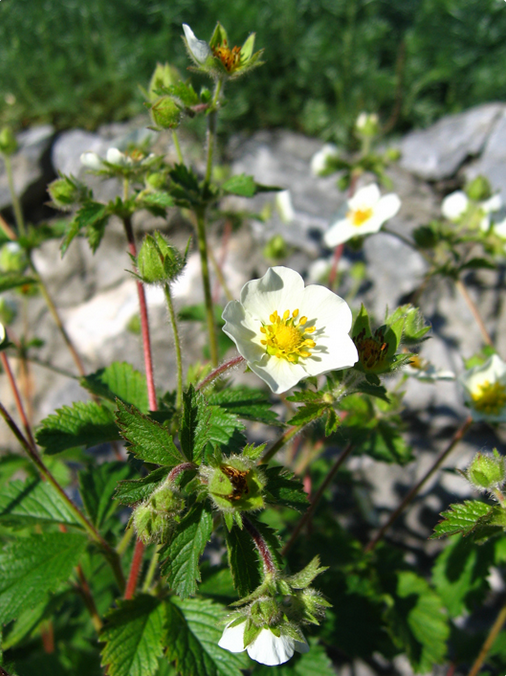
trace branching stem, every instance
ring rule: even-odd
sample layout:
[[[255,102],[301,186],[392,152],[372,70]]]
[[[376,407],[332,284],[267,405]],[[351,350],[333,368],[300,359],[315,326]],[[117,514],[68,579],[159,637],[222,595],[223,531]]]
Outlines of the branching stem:
[[[226,362],[219,366],[215,369],[203,380],[196,386],[196,390],[202,390],[206,388],[209,384],[222,375],[227,371],[235,366],[240,364],[246,360],[242,356],[238,356]]]

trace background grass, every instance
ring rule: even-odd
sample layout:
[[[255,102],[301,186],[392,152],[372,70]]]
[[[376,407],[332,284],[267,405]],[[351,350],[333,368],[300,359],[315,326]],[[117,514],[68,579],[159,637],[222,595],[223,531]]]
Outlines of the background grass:
[[[275,0],[124,0],[3,0],[0,4],[0,122],[26,126],[34,122],[50,121],[59,128],[78,126],[92,129],[106,121],[126,118],[143,109],[138,84],[146,86],[156,62],[169,60],[185,74],[188,63],[180,36],[182,21],[190,24],[199,38],[209,39],[217,19],[225,25],[233,42],[240,45],[250,31],[257,31],[257,46],[265,48],[265,65],[229,91],[233,104],[223,111],[229,129],[249,129],[281,125],[340,141],[345,140],[356,116],[361,110],[380,111],[383,122],[399,131],[428,124],[445,113],[458,111],[483,101],[506,99],[506,3],[502,0]]]

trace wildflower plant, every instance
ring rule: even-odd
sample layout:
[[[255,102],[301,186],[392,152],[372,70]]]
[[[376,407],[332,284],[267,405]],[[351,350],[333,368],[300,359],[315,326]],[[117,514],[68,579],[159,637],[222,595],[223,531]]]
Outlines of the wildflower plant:
[[[194,69],[210,78],[214,89],[197,88],[169,64],[159,63],[144,93],[153,131],[164,133],[174,146],[176,163],[145,145],[83,153],[81,163],[94,177],[117,180],[118,195],[102,203],[85,180],[62,174],[47,187],[52,204],[65,218],[34,227],[24,221],[20,201],[13,191],[13,224],[0,217],[0,289],[12,294],[0,308],[0,361],[16,408],[0,403],[0,413],[21,451],[0,457],[0,565],[1,669],[7,674],[53,673],[122,676],[259,676],[280,665],[283,675],[335,674],[334,664],[361,659],[384,670],[383,662],[405,654],[414,673],[428,673],[436,664],[469,662],[454,634],[463,630],[459,616],[472,613],[476,598],[486,598],[486,573],[497,560],[489,541],[504,549],[504,460],[501,451],[479,453],[463,475],[489,502],[474,500],[451,506],[435,529],[435,536],[459,534],[486,545],[479,553],[459,541],[438,553],[430,577],[388,531],[474,423],[504,424],[506,406],[506,366],[492,348],[459,375],[463,401],[471,411],[429,470],[390,514],[374,505],[371,492],[345,463],[350,458],[402,467],[418,457],[408,440],[403,396],[410,371],[421,371],[436,388],[438,376],[417,353],[431,330],[415,303],[387,309],[380,321],[350,292],[345,299],[336,293],[337,275],[326,284],[306,284],[304,277],[286,265],[268,265],[233,298],[209,241],[209,230],[225,216],[239,228],[244,216],[221,209],[224,197],[273,192],[288,223],[294,216],[289,193],[261,184],[248,174],[224,178],[214,171],[217,117],[225,104],[224,89],[261,64],[253,34],[236,47],[219,23],[209,41],[201,40],[186,23],[181,35]],[[34,260],[33,251],[47,240],[60,239],[62,256],[82,237],[96,253],[114,216],[121,222],[125,236],[125,263],[137,287],[144,371],[118,360],[90,373],[75,348]],[[401,207],[394,192],[382,197],[376,181],[389,189],[387,170],[396,153],[374,151],[382,127],[375,113],[364,113],[356,121],[357,154],[344,156],[329,147],[312,162],[315,173],[341,171],[340,185],[349,191],[345,217],[330,227],[324,241],[335,250],[332,266],[335,274],[344,242],[374,235]],[[490,187],[482,180],[465,187],[466,206],[416,230],[412,239],[399,235],[428,260],[425,284],[445,276],[465,294],[464,271],[495,267],[504,243],[492,208]],[[7,306],[13,297],[24,308],[33,293],[41,294],[72,357],[83,397],[50,413],[34,429],[27,411],[31,398],[30,363],[38,359],[42,342],[35,327],[23,327],[21,336]],[[146,289],[150,284],[162,292],[167,306],[176,386],[167,392],[153,365]],[[192,249],[199,253],[204,303],[176,311],[173,285],[184,272]],[[166,221],[176,209],[194,230],[184,250],[179,250],[165,227],[148,233],[139,243],[133,225],[146,211]],[[177,131],[186,120],[200,115],[208,122],[203,169],[200,173],[185,159]],[[180,319],[197,318],[208,339],[202,363],[185,364]],[[10,159],[18,147],[11,131],[0,132],[0,151],[12,183]],[[447,557],[457,549],[464,571],[456,583]],[[227,306],[218,308],[211,282],[213,273],[223,288]],[[367,274],[363,263],[349,271],[357,290]],[[287,249],[275,241],[269,249],[279,259]],[[88,448],[105,448],[100,462]],[[19,377],[10,365],[12,356],[20,363]],[[467,573],[481,570],[483,579]]]

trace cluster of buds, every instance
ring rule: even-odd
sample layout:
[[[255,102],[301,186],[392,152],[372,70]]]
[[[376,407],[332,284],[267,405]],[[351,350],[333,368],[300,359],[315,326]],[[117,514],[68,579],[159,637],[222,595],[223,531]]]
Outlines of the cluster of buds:
[[[246,651],[251,658],[265,665],[272,666],[283,664],[291,658],[295,651],[302,653],[308,652],[309,646],[302,631],[301,626],[319,623],[330,604],[315,590],[310,586],[315,577],[326,569],[319,565],[318,556],[299,573],[292,576],[283,576],[276,572],[268,574],[261,585],[250,595],[235,604],[240,607],[232,616],[224,631],[219,643],[220,647],[235,653]]]
[[[60,178],[56,179],[48,185],[48,191],[51,198],[52,204],[55,208],[65,211],[71,210],[74,205],[82,202],[91,197],[91,191],[81,182],[71,176],[60,175]]]
[[[156,489],[146,501],[140,504],[134,509],[131,520],[139,539],[146,544],[154,542],[162,543],[167,541],[174,524],[179,522],[185,506],[184,498],[179,494],[173,481],[169,479]]]
[[[501,507],[506,508],[506,500],[503,494],[502,489],[506,480],[506,475],[505,458],[498,453],[497,449],[494,449],[492,454],[484,453],[478,453],[473,460],[465,472],[462,473],[475,489],[481,492],[487,492],[499,501]]]

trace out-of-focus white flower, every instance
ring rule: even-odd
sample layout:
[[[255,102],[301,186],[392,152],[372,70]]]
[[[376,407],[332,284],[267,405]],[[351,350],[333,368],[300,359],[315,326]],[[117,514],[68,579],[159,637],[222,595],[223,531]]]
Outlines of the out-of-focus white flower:
[[[81,164],[86,167],[93,170],[100,170],[104,168],[103,160],[94,152],[88,151],[81,154],[80,158]]]
[[[328,161],[338,156],[339,152],[337,147],[333,144],[325,144],[318,152],[313,155],[310,165],[312,174],[316,176],[324,175],[328,168]]]
[[[470,201],[465,192],[459,190],[452,193],[445,197],[441,206],[442,213],[444,217],[453,222],[458,222],[469,208]],[[480,224],[480,228],[485,231],[489,229],[490,223],[490,213],[497,211],[502,208],[502,200],[499,194],[495,194],[487,200],[477,203],[483,215]]]
[[[184,31],[186,44],[191,55],[198,64],[203,64],[212,53],[211,49],[208,43],[202,40],[197,39],[189,25],[183,24],[182,26]]]
[[[382,196],[376,184],[372,184],[358,190],[354,196],[348,200],[348,211],[345,217],[334,223],[324,235],[324,240],[327,246],[334,247],[356,237],[378,232],[385,221],[397,214],[401,204],[399,197],[393,193]]]
[[[285,191],[278,192],[275,199],[276,207],[281,219],[284,223],[288,223],[292,222],[295,218],[295,213],[292,202],[290,190],[283,190]]]
[[[263,277],[246,283],[242,289],[240,301],[230,301],[223,312],[225,323],[223,330],[235,343],[240,354],[244,357],[252,371],[267,383],[274,393],[283,393],[305,378],[336,370],[350,368],[358,359],[357,350],[349,335],[352,319],[350,308],[344,300],[323,286],[315,285],[304,286],[304,281],[297,272],[282,266],[277,266],[269,269]]]
[[[122,152],[118,148],[112,147],[107,150],[105,161],[96,153],[89,151],[81,154],[80,159],[81,163],[88,168],[97,171],[111,169],[106,165],[111,165],[119,169],[142,167],[152,163],[156,158],[155,154],[150,154],[146,157],[142,153],[132,156]]]
[[[293,638],[293,637],[282,634],[278,636],[268,628],[262,628],[259,634],[248,646],[244,647],[244,633],[246,625],[246,621],[234,626],[227,625],[218,644],[221,647],[231,652],[236,653],[246,650],[251,659],[268,666],[275,666],[283,664],[289,660],[293,655],[295,651],[302,653],[306,653],[310,650],[306,640],[300,641]]]
[[[427,382],[432,383],[440,380],[447,381],[451,381],[455,380],[455,375],[452,371],[436,369],[434,365],[416,355],[411,360],[404,368],[405,373],[412,377],[413,377],[422,382]]]
[[[359,114],[355,123],[355,128],[358,133],[364,136],[375,136],[379,131],[379,119],[377,113],[368,113],[364,111]]]
[[[473,419],[491,422],[506,422],[506,365],[498,355],[493,355],[484,364],[473,367],[464,373],[458,378],[464,389],[465,399],[471,410]]]
[[[505,217],[502,221],[493,224],[493,232],[503,239],[506,239],[506,219]]]

